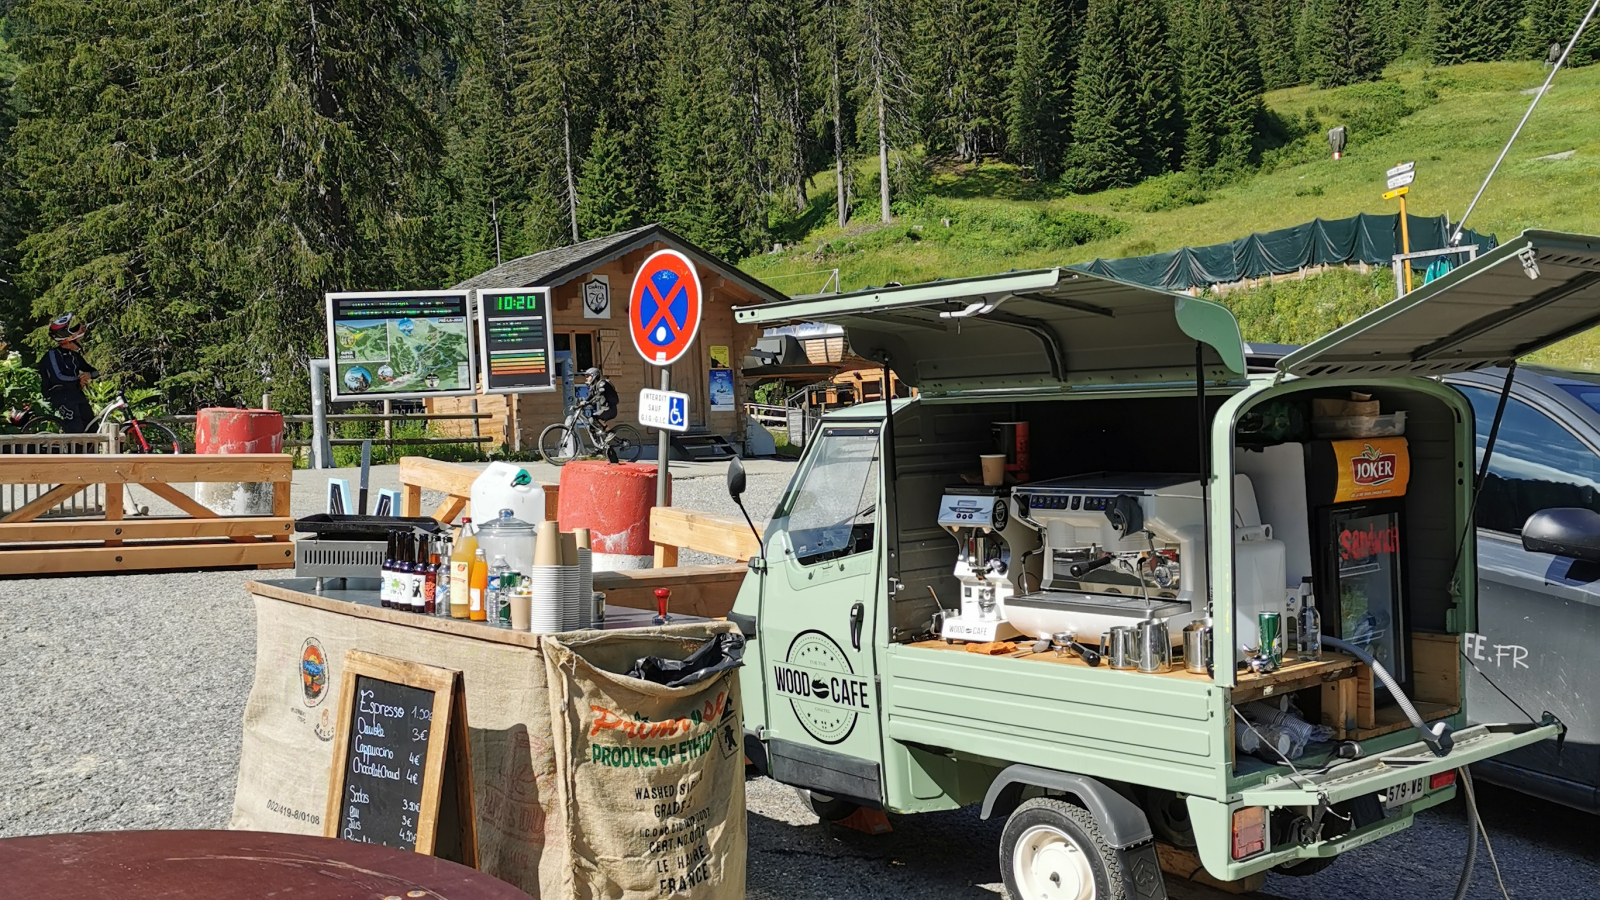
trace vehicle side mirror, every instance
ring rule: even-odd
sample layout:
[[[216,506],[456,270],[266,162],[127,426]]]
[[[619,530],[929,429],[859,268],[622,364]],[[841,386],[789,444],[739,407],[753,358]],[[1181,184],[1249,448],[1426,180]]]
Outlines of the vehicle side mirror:
[[[1600,513],[1586,508],[1553,508],[1536,512],[1527,519],[1522,530],[1522,542],[1524,549],[1530,552],[1552,554],[1590,562],[1600,562]]]
[[[738,503],[746,488],[746,474],[741,461],[737,456],[730,461],[726,474],[726,485],[731,500]]]

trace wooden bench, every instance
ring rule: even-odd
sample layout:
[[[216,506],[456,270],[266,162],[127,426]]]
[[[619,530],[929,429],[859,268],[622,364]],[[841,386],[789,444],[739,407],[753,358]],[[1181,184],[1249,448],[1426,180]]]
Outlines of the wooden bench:
[[[34,500],[0,518],[0,576],[243,566],[282,568],[293,566],[291,500],[293,462],[287,454],[173,455],[54,454],[50,455],[0,455],[0,484],[48,486]],[[273,483],[274,497],[271,516],[221,516],[175,487],[196,482]],[[124,493],[127,486],[136,486],[176,507],[182,515],[124,519]],[[36,520],[68,499],[97,485],[103,486],[104,515]]]

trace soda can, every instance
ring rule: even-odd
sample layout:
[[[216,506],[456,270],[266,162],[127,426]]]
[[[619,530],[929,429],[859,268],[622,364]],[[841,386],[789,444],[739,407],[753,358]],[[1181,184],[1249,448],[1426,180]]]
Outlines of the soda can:
[[[1283,643],[1281,614],[1276,612],[1259,612],[1258,617],[1258,627],[1260,639],[1259,654],[1272,660],[1275,665],[1281,666],[1283,661]]]

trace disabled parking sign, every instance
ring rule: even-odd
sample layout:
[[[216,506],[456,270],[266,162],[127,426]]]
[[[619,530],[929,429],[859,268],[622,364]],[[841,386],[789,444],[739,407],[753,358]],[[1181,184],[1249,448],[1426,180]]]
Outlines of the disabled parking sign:
[[[636,349],[647,362],[657,366],[670,366],[687,352],[697,333],[702,313],[702,288],[694,265],[683,253],[666,248],[653,254],[641,266],[636,274],[630,294],[629,315],[630,329]]]
[[[688,395],[680,392],[657,390],[648,388],[641,390],[639,408],[639,423],[643,426],[677,432],[685,432],[688,427]]]

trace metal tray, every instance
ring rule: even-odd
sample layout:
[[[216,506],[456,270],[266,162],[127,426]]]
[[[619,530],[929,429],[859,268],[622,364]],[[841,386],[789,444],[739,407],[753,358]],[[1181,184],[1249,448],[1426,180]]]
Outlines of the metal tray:
[[[429,534],[439,533],[445,527],[435,519],[428,517],[365,516],[345,514],[316,514],[296,520],[295,530],[324,537],[357,539],[374,536],[379,540],[384,540],[391,533],[408,533],[420,530]]]

